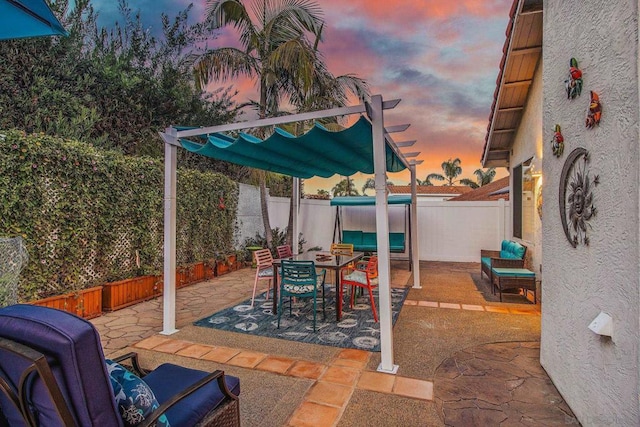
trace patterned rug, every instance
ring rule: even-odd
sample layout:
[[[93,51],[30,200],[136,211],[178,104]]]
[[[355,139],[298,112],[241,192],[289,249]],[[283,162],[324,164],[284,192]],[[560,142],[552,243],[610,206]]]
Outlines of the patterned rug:
[[[368,296],[357,297],[352,310],[349,306],[347,295],[344,296],[347,303],[343,306],[342,320],[337,323],[335,309],[335,287],[326,285],[325,306],[326,319],[323,318],[321,295],[317,299],[317,310],[316,333],[313,332],[313,302],[312,298],[300,299],[292,303],[292,316],[289,315],[289,298],[284,298],[284,310],[281,316],[280,329],[277,328],[277,316],[272,311],[272,299],[266,300],[264,293],[256,297],[254,308],[250,304],[250,299],[195,322],[195,326],[201,326],[247,334],[264,336],[301,342],[345,348],[352,348],[376,352],[380,352],[380,332],[379,323],[374,322]],[[392,304],[392,322],[395,323],[409,290],[405,288],[391,288]],[[378,294],[376,288],[374,294],[377,306]]]

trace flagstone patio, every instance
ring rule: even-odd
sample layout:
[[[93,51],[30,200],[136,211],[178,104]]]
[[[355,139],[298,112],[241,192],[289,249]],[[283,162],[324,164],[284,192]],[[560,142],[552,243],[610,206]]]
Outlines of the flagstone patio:
[[[254,273],[253,269],[244,269],[178,290],[176,319],[179,332],[170,336],[158,335],[162,328],[162,297],[101,316],[92,320],[100,333],[106,356],[113,356],[129,351],[138,351],[144,366],[152,368],[167,361],[205,370],[221,369],[241,378],[241,414],[243,426],[392,426],[489,425],[506,421],[509,425],[578,423],[539,363],[540,305],[486,302],[474,284],[471,275],[480,269],[478,264],[421,262],[422,289],[411,289],[394,330],[395,361],[400,367],[396,376],[375,372],[381,358],[378,353],[291,342],[273,338],[257,337],[193,326],[194,321],[242,301],[251,295]],[[391,286],[412,286],[406,264],[393,262]]]

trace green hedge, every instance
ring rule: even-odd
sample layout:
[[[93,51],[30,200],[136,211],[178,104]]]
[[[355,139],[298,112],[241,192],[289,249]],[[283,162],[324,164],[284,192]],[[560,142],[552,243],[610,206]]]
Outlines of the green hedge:
[[[22,300],[30,300],[95,286],[106,282],[162,271],[164,166],[162,162],[151,158],[125,156],[117,152],[102,151],[83,143],[41,135],[25,135],[22,131],[0,131],[0,236],[23,235],[31,259],[21,275],[20,296]],[[213,258],[217,253],[232,251],[238,192],[238,185],[223,175],[189,170],[178,170],[177,244],[177,263],[182,264]]]

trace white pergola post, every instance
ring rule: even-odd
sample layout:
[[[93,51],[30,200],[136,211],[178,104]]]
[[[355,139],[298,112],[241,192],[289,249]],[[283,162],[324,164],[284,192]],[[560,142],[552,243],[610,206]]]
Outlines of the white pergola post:
[[[169,335],[178,331],[176,327],[176,214],[176,194],[177,172],[177,146],[170,143],[165,143],[165,174],[164,217],[164,267],[163,310],[163,329],[160,334]],[[167,133],[173,130],[168,128]]]
[[[410,215],[412,235],[410,244],[412,245],[412,270],[414,281],[413,289],[421,289],[419,259],[418,229],[417,208],[417,184],[416,167],[415,163],[410,165],[411,179],[411,215]]]
[[[391,303],[390,280],[389,224],[388,217],[386,163],[386,152],[385,133],[382,100],[381,95],[374,95],[371,99],[371,109],[374,169],[375,177],[376,207],[376,224],[378,256],[379,306],[380,337],[381,343],[381,362],[377,369],[381,372],[396,374],[399,366],[394,364],[393,347],[392,312]]]
[[[293,219],[292,232],[293,236],[292,243],[292,251],[295,256],[299,253],[298,243],[299,229],[299,215],[300,193],[300,178],[296,177],[293,177],[293,187],[291,203],[293,204]]]

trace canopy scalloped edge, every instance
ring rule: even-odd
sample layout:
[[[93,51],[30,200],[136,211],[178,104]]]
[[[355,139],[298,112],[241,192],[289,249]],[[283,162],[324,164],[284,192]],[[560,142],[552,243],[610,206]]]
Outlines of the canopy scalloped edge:
[[[242,165],[302,178],[310,178],[315,176],[327,178],[336,174],[350,176],[357,172],[374,174],[373,155],[372,126],[367,117],[361,116],[353,126],[337,132],[333,132],[316,123],[306,134],[296,137],[279,128],[267,138],[263,140],[249,134],[241,133],[235,139],[225,134],[219,133],[205,135],[207,142],[202,144],[180,138],[181,147],[197,154]],[[386,149],[386,172],[399,172],[407,168],[387,142]]]

